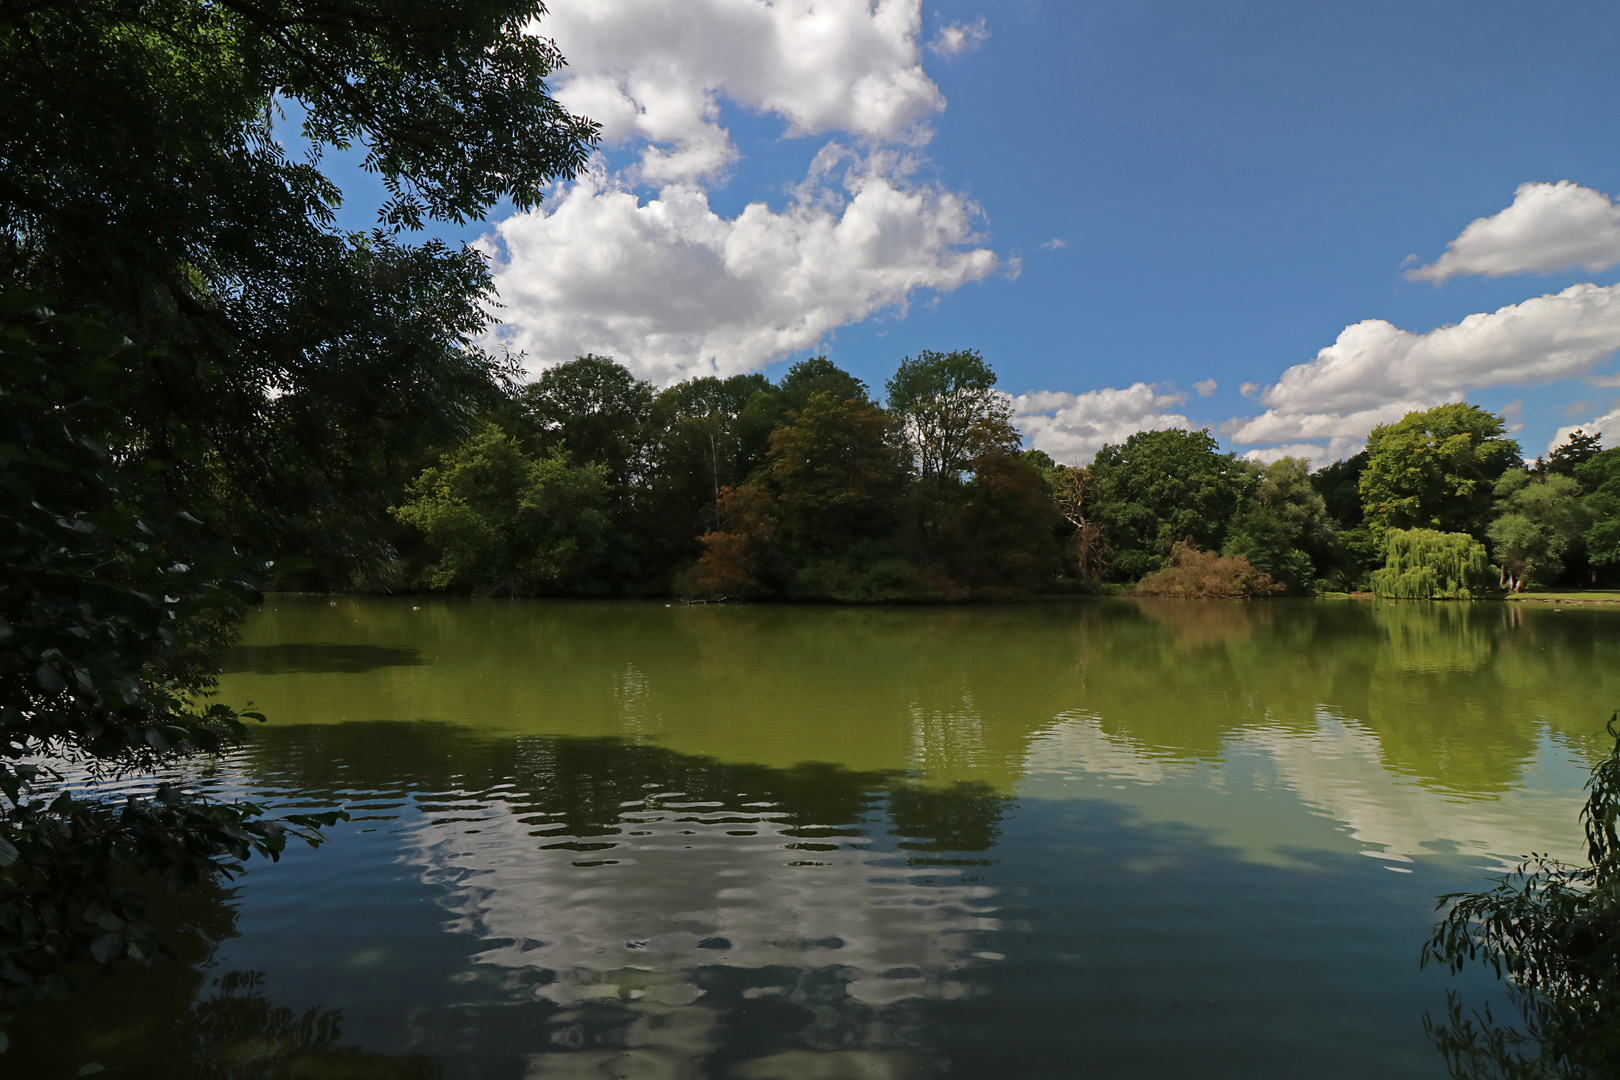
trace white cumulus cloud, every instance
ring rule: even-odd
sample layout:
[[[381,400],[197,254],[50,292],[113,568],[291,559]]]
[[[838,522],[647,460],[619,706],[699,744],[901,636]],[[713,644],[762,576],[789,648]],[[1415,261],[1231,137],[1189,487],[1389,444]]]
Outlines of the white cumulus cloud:
[[[1140,382],[1123,389],[1107,388],[1080,393],[1037,391],[1012,398],[1015,421],[1036,449],[1043,450],[1060,463],[1087,464],[1104,444],[1118,444],[1135,432],[1176,428],[1195,431],[1199,426],[1174,409],[1186,403],[1185,395]]]
[[[691,375],[739,373],[756,368],[784,353],[813,347],[837,327],[904,304],[917,289],[949,290],[992,273],[1000,260],[977,242],[975,205],[938,185],[912,182],[902,162],[880,153],[861,159],[834,144],[823,150],[791,202],[779,212],[756,202],[731,219],[716,214],[701,187],[672,184],[647,201],[603,170],[595,170],[535,212],[514,215],[496,225],[499,241],[485,240],[503,310],[502,341],[526,353],[531,372],[590,351],[614,356],[641,376],[663,383]]]
[[[753,112],[773,114],[783,119],[791,136],[840,131],[885,142],[926,139],[921,124],[944,107],[944,97],[919,64],[920,0],[683,0],[554,0],[540,30],[558,43],[570,62],[555,78],[554,90],[560,103],[601,123],[606,144],[642,143],[638,179],[653,185],[719,175],[738,156],[719,115],[722,98]]]
[[[1218,387],[1217,381],[1213,378],[1208,378],[1192,384],[1194,389],[1201,397],[1210,397]]]
[[[977,22],[965,24],[961,23],[949,23],[941,27],[934,38],[929,44],[929,50],[940,56],[953,57],[976,49],[989,39],[990,35],[984,18],[980,18]]]
[[[1338,459],[1325,446],[1312,443],[1299,443],[1282,445],[1251,450],[1244,453],[1242,458],[1264,464],[1270,464],[1287,457],[1302,458],[1308,461],[1312,469],[1319,468]]]
[[[602,123],[605,148],[586,176],[556,189],[542,208],[505,218],[479,245],[492,261],[499,298],[500,341],[525,352],[531,373],[585,352],[613,355],[642,376],[663,382],[693,375],[750,371],[791,352],[817,346],[839,326],[906,307],[918,290],[946,291],[1018,265],[981,246],[978,206],[940,184],[918,180],[920,147],[945,99],[920,65],[921,0],[556,0],[536,31],[554,38],[570,61],[554,78],[555,94],[566,107]],[[842,133],[845,139],[826,142],[804,178],[783,176],[786,206],[754,201],[732,218],[716,213],[708,194],[739,156],[722,118],[738,109],[780,120],[785,138]]]
[[[1408,279],[1441,282],[1458,275],[1476,274],[1493,277],[1533,272],[1547,273],[1579,266],[1596,273],[1620,263],[1620,208],[1601,192],[1565,180],[1557,183],[1533,182],[1521,184],[1511,205],[1494,215],[1473,220],[1434,263],[1407,271]]]
[[[1382,320],[1367,320],[1347,327],[1333,344],[1321,350],[1314,360],[1287,369],[1277,383],[1265,388],[1260,399],[1267,410],[1259,416],[1230,422],[1223,430],[1238,444],[1297,442],[1327,439],[1332,456],[1342,456],[1374,426],[1398,419],[1407,412],[1462,398],[1470,390],[1494,386],[1542,383],[1583,375],[1620,347],[1620,287],[1582,284],[1490,312],[1473,314],[1459,322],[1417,335]]]

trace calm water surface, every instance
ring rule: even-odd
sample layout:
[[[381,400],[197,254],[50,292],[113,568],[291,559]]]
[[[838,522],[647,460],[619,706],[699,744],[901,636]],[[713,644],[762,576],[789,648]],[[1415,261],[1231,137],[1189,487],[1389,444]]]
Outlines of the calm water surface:
[[[1479,604],[1096,602],[1001,609],[850,609],[274,597],[251,623],[223,688],[272,716],[247,749],[189,775],[199,784],[281,808],[347,808],[327,846],[254,867],[233,886],[161,899],[178,960],[90,982],[74,1004],[34,1007],[16,1018],[7,1075],[67,1078],[91,1060],[131,1077],[739,1078],[743,1080],[1077,1077],[1444,1077],[1421,1024],[1452,988],[1483,1002],[1489,983],[1417,969],[1438,893],[1480,886],[1492,871],[1531,849],[1578,858],[1580,788],[1620,694],[1620,612]]]

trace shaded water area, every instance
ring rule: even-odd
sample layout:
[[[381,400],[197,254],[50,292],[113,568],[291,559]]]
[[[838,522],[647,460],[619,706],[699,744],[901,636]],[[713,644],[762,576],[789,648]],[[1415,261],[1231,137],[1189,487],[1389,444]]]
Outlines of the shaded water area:
[[[740,1078],[750,1080],[1050,1077],[1444,1077],[1421,1021],[1443,1011],[1448,987],[1483,1002],[1491,984],[1417,968],[1438,893],[1482,886],[1491,872],[1532,849],[1578,859],[1581,786],[1620,694],[1620,613],[1481,604],[1092,602],[1011,608],[855,609],[278,597],[251,621],[222,689],[272,716],[249,747],[188,775],[223,796],[248,796],[275,809],[347,807],[327,846],[252,868],[233,885],[160,900],[178,955],[173,963],[88,980],[82,997],[19,1014],[6,1075],[65,1078],[92,1060],[132,1077]]]

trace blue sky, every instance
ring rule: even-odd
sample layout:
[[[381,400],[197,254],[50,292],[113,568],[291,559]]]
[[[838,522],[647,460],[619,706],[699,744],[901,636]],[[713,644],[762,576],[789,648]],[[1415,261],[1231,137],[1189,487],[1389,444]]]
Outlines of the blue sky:
[[[1620,341],[1620,277],[1599,236],[1580,263],[1544,271],[1573,240],[1608,228],[1598,194],[1620,190],[1613,106],[1620,98],[1620,9],[1603,3],[1283,3],[838,0],[687,0],[556,0],[543,26],[572,61],[556,85],[565,102],[603,122],[609,137],[593,176],[556,193],[546,209],[448,235],[483,242],[495,259],[509,338],[537,368],[586,350],[615,355],[647,378],[766,369],[821,351],[878,387],[902,356],[923,349],[979,348],[1000,374],[1034,442],[1075,461],[1141,427],[1209,425],[1240,453],[1303,452],[1321,462],[1355,449],[1372,422],[1458,396],[1509,412],[1530,455],[1570,425],[1610,419],[1620,445],[1619,389],[1598,386]],[[1434,263],[1470,223],[1516,209],[1479,236],[1442,283],[1406,279],[1405,270]],[[1437,328],[1590,282],[1593,288],[1450,335],[1421,338]],[[1419,341],[1373,326],[1277,391],[1266,391],[1363,320],[1385,320]],[[366,179],[346,171],[350,225],[369,226]],[[1535,189],[1514,203],[1520,184],[1568,181],[1583,188]]]

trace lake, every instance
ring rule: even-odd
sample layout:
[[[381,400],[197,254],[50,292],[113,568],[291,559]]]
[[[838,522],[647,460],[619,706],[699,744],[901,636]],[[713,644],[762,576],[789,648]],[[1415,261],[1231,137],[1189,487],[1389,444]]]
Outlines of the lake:
[[[1547,606],[1290,600],[1249,603],[1106,600],[1015,607],[874,609],[275,596],[250,621],[222,682],[225,699],[271,716],[245,749],[183,771],[198,786],[279,809],[346,808],[321,849],[291,848],[279,865],[256,862],[236,882],[157,898],[177,959],[89,980],[76,1000],[30,1007],[15,1018],[6,1075],[67,1078],[91,1061],[130,1077],[730,1078],[772,1080],[1075,1077],[1445,1077],[1422,1023],[1453,991],[1482,1004],[1491,980],[1418,969],[1439,893],[1474,888],[1530,850],[1579,859],[1582,782],[1609,745],[1602,726],[1620,701],[1620,612]]]

